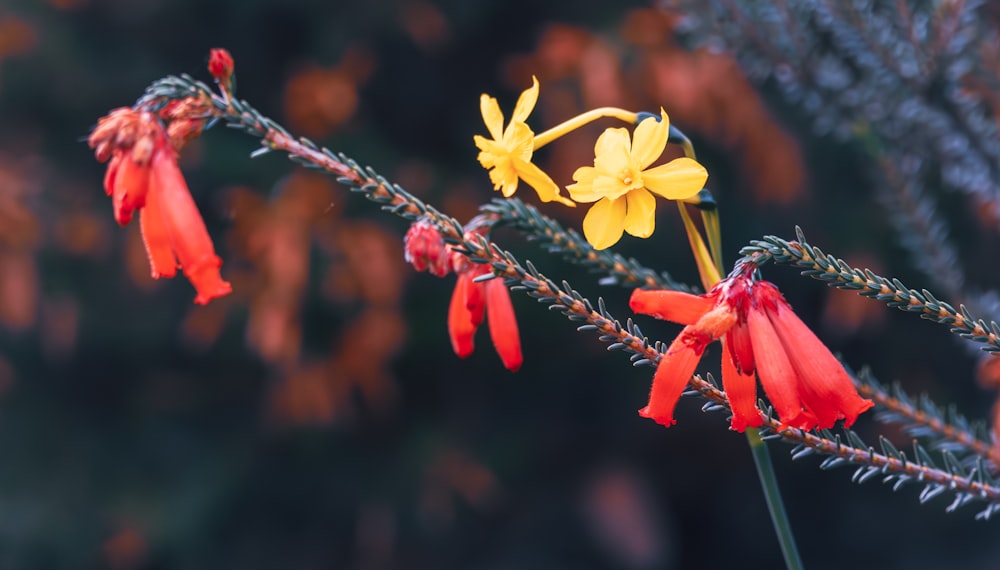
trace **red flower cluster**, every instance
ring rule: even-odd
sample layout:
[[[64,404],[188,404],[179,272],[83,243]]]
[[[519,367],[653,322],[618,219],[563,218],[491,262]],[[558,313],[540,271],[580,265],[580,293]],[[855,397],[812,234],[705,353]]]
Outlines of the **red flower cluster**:
[[[461,359],[471,355],[474,349],[474,336],[480,325],[486,320],[494,346],[505,367],[512,371],[517,371],[523,362],[517,322],[507,287],[500,278],[476,282],[476,278],[490,273],[489,265],[472,263],[465,257],[455,252],[446,244],[437,228],[427,220],[417,220],[408,231],[404,241],[405,259],[420,271],[427,271],[441,278],[453,270],[459,276],[449,305],[448,328],[453,350]],[[481,232],[486,228],[470,223],[478,229],[467,229],[468,233]]]
[[[425,219],[420,219],[412,224],[404,238],[404,250],[405,260],[412,265],[418,271],[426,271],[438,277],[443,277],[454,270],[453,261],[455,254],[444,241],[442,236],[435,226]]]
[[[87,141],[101,163],[110,159],[104,180],[105,192],[112,197],[115,220],[123,226],[131,221],[134,211],[139,210],[141,231],[150,261],[152,278],[173,277],[179,266],[197,290],[196,303],[202,304],[231,292],[230,284],[222,280],[220,273],[221,261],[216,255],[213,244],[180,170],[177,154],[162,123],[153,113],[120,107],[100,120]]]
[[[639,412],[665,426],[674,424],[673,410],[708,344],[716,340],[722,340],[722,380],[733,414],[731,425],[736,432],[762,425],[762,417],[756,406],[757,397],[755,372],[784,426],[802,429],[831,428],[840,418],[849,427],[861,413],[872,407],[872,401],[861,398],[844,368],[831,352],[795,314],[776,286],[766,281],[757,281],[743,274],[723,280],[705,295],[696,295],[675,291],[635,290],[629,303],[633,311],[686,325],[661,358],[654,377],[649,404]]]

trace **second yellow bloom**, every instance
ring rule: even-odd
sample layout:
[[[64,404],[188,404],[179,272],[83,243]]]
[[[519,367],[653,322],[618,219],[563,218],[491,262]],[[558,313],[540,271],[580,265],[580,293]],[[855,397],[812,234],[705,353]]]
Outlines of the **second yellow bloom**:
[[[688,158],[677,158],[665,164],[648,168],[663,153],[669,136],[669,118],[661,108],[661,118],[650,117],[639,123],[632,138],[624,127],[607,129],[596,141],[594,166],[581,167],[573,173],[575,183],[566,187],[575,202],[596,202],[586,214],[583,224],[584,236],[595,249],[602,250],[618,242],[624,232],[640,238],[648,238],[654,231],[656,202],[654,194],[670,200],[682,200],[694,196],[703,188],[708,176],[706,169],[695,160]]]

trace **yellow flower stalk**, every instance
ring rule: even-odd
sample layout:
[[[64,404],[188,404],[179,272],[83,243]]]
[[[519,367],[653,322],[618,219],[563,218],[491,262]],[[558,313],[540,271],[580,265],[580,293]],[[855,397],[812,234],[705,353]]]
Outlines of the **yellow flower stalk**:
[[[595,146],[594,166],[581,167],[574,172],[573,178],[576,182],[566,188],[574,201],[584,203],[596,202],[586,214],[583,224],[584,236],[595,249],[602,250],[618,242],[624,232],[645,239],[653,233],[655,225],[655,195],[672,200],[683,200],[693,197],[703,188],[708,176],[706,169],[692,158],[677,158],[665,164],[649,168],[663,153],[669,136],[669,118],[661,108],[661,120],[651,117],[643,120],[636,128],[633,137],[625,128],[608,128],[598,139]]]
[[[539,87],[537,79],[533,77],[533,85],[521,94],[516,104],[509,124],[504,128],[504,118],[496,99],[486,94],[481,94],[481,112],[490,137],[474,136],[474,142],[480,150],[478,161],[488,171],[495,190],[500,190],[505,197],[511,197],[516,191],[520,179],[535,189],[542,202],[556,201],[569,206],[575,206],[574,202],[561,195],[559,186],[543,171],[530,161],[535,150],[534,133],[525,122],[537,102]]]

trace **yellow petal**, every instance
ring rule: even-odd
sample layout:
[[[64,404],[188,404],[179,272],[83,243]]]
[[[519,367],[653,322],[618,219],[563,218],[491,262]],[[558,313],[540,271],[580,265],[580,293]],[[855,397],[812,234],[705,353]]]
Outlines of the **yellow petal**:
[[[495,167],[489,171],[490,178],[494,185],[494,190],[501,190],[505,197],[509,197],[513,195],[517,188],[519,180],[517,171],[512,162],[508,157],[500,157]]]
[[[596,168],[589,166],[583,166],[575,170],[572,176],[573,180],[579,185],[588,185],[592,183],[597,174]]]
[[[632,147],[632,156],[640,169],[644,169],[660,157],[666,146],[669,133],[669,120],[666,113],[661,109],[661,116],[659,121],[652,117],[643,120],[635,130]]]
[[[642,175],[643,184],[651,191],[667,199],[678,200],[689,198],[698,193],[704,186],[708,176],[706,169],[695,160],[684,157],[673,160],[666,164],[644,171]]]
[[[536,78],[532,76],[533,85],[520,94],[510,121],[515,122],[525,122],[536,104],[539,92],[539,84]]]
[[[641,238],[647,238],[652,235],[655,225],[655,213],[656,201],[654,196],[645,189],[630,191],[625,198],[627,209],[624,225],[624,230],[631,235]]]
[[[599,170],[599,174],[595,178],[592,184],[592,191],[602,197],[614,200],[623,197],[630,189],[617,177],[608,175]]]
[[[493,167],[495,163],[497,146],[495,142],[482,136],[476,135],[474,138],[475,145],[482,151],[478,154],[477,159],[484,168],[488,169]]]
[[[569,206],[575,206],[575,203],[563,196],[559,195],[559,187],[555,183],[542,169],[530,162],[514,157],[512,162],[519,176],[529,185],[534,188],[540,199],[544,202],[556,201]]]
[[[623,233],[626,210],[626,203],[624,199],[614,200],[602,199],[591,207],[584,219],[583,224],[584,235],[588,242],[597,250],[603,250],[619,241]]]
[[[596,174],[596,169],[593,167],[585,166],[579,168],[574,172],[573,177],[577,182],[566,187],[569,192],[572,199],[577,202],[586,203],[595,202],[605,196],[594,191],[593,184]]]
[[[504,138],[502,144],[505,151],[510,154],[526,161],[530,161],[533,153],[533,145],[534,133],[525,123],[513,121],[508,127],[504,133]]]
[[[501,140],[503,132],[503,116],[496,99],[486,94],[482,94],[480,103],[482,116],[489,133],[493,140]]]
[[[630,162],[629,151],[631,144],[628,130],[623,128],[608,128],[599,136],[595,145],[595,158],[594,165],[600,172],[613,176],[617,176],[627,168]]]

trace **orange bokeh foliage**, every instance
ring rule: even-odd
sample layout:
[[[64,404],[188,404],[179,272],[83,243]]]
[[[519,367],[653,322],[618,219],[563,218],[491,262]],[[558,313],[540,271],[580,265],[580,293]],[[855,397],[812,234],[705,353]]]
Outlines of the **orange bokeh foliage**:
[[[625,561],[627,567],[640,568],[650,568],[663,566],[669,552],[677,547],[672,538],[676,534],[667,531],[658,511],[653,507],[657,502],[650,486],[635,469],[617,465],[610,465],[600,469],[591,475],[582,492],[582,504],[586,522],[598,544],[616,555],[616,559]]]
[[[87,6],[90,2],[90,0],[49,0],[50,5],[59,10],[71,10]]]
[[[309,280],[310,256],[316,228],[333,220],[335,212],[329,207],[335,192],[334,184],[329,178],[314,172],[294,171],[281,184],[272,201],[267,201],[260,194],[246,188],[236,188],[229,192],[229,205],[233,215],[233,222],[227,242],[231,250],[250,261],[253,271],[244,293],[250,304],[247,328],[247,342],[265,361],[277,364],[288,364],[298,360],[301,348],[301,309]]]
[[[127,570],[139,567],[148,552],[149,546],[146,538],[135,525],[128,523],[123,523],[104,543],[102,548],[107,567],[113,570]]]
[[[362,405],[366,411],[378,414],[391,410],[396,402],[396,388],[389,364],[404,341],[406,327],[401,314],[396,309],[376,308],[365,309],[356,319],[345,326],[326,357],[292,365],[272,387],[269,400],[269,413],[273,424],[279,427],[301,425],[327,425],[351,421],[357,414],[358,405]]]
[[[319,139],[330,135],[354,115],[359,105],[359,87],[364,84],[375,70],[376,62],[373,56],[362,48],[348,49],[341,62],[333,67],[309,65],[298,71],[289,79],[285,87],[284,102],[286,121],[292,130],[307,137]]]
[[[451,525],[455,516],[457,498],[461,498],[464,502],[475,509],[484,510],[496,503],[502,493],[498,479],[491,470],[467,454],[455,449],[441,449],[434,454],[425,469],[421,487],[420,498],[421,514],[426,523],[438,527]]]
[[[40,286],[36,255],[42,240],[42,225],[29,205],[31,198],[40,192],[41,183],[40,165],[30,160],[19,160],[14,157],[0,155],[0,324],[12,330],[23,330],[31,327],[36,323],[40,294]]]
[[[38,34],[34,26],[25,21],[14,16],[0,16],[0,61],[9,56],[25,54],[35,47],[38,41]]]
[[[399,236],[372,222],[342,218],[334,202],[337,188],[330,178],[314,172],[297,170],[284,179],[270,201],[250,189],[236,188],[228,192],[233,221],[227,241],[230,252],[250,263],[244,274],[229,277],[237,284],[235,298],[250,305],[246,335],[248,344],[266,362],[272,365],[275,374],[268,405],[271,422],[277,426],[312,424],[326,425],[353,417],[359,400],[369,410],[380,412],[390,409],[396,400],[396,390],[389,364],[404,342],[406,328],[400,310],[405,273]],[[346,307],[350,316],[324,356],[304,354],[303,309],[308,296],[317,293],[328,301]],[[319,253],[319,289],[310,293],[310,271],[316,271],[314,253]]]
[[[867,334],[875,334],[885,322],[885,312],[883,308],[866,297],[860,296],[851,291],[829,288],[826,293],[826,301],[823,308],[822,317],[823,328],[843,337],[849,337],[863,332]],[[854,267],[863,267],[868,268],[878,274],[884,274],[882,265],[876,257],[863,253],[858,253],[844,258],[847,263]]]
[[[432,3],[425,0],[404,0],[398,10],[398,23],[410,39],[422,50],[430,52],[447,44],[451,36],[449,26],[444,12]]]

